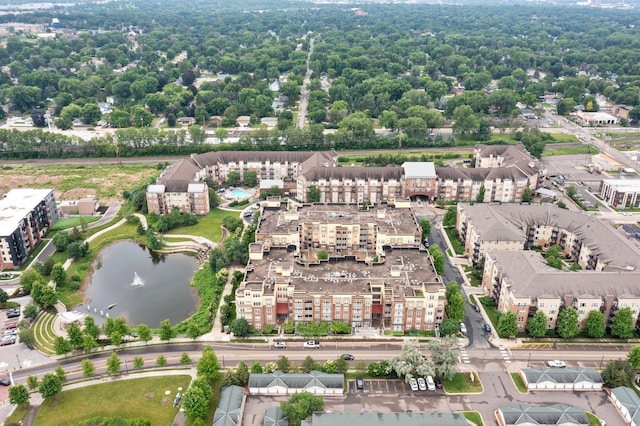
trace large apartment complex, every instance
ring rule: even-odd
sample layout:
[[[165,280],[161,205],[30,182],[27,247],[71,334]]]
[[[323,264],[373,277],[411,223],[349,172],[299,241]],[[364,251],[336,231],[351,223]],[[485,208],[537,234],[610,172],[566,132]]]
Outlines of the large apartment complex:
[[[288,195],[302,202],[310,202],[309,193],[318,192],[321,203],[374,204],[417,196],[433,201],[440,199],[449,202],[477,200],[483,193],[483,202],[520,202],[526,188],[533,192],[539,185],[539,170],[537,160],[530,155],[522,145],[498,146],[477,145],[475,151],[475,168],[434,167],[431,162],[407,162],[399,167],[336,167],[338,155],[334,152],[287,152],[223,151],[194,155],[168,168],[154,185],[149,185],[147,192],[147,204],[150,212],[165,214],[174,207],[197,214],[207,214],[209,210],[207,186],[200,184],[206,177],[219,184],[226,182],[231,173],[236,173],[242,182],[246,172],[255,172],[259,181],[290,181]]]
[[[295,206],[281,202],[279,198],[271,198],[262,204],[262,210],[254,244],[250,248],[250,260],[246,268],[245,279],[236,292],[236,313],[238,318],[245,318],[256,329],[290,320],[296,323],[329,321],[341,321],[351,324],[352,328],[373,327],[401,331],[413,329],[434,330],[444,319],[445,287],[435,271],[431,257],[421,244],[421,230],[407,200],[397,200],[393,203],[381,203],[364,209],[352,204],[308,204]]]
[[[495,299],[501,312],[510,311],[516,314],[519,328],[524,329],[527,319],[541,309],[547,314],[548,328],[555,328],[558,313],[566,307],[573,306],[578,310],[580,327],[592,309],[600,310],[611,320],[617,310],[624,307],[630,307],[636,322],[640,311],[640,291],[635,284],[640,278],[638,267],[640,260],[640,251],[630,240],[611,224],[585,214],[571,212],[552,205],[535,205],[459,204],[457,208],[457,230],[465,248],[465,254],[475,263],[484,261],[483,279],[482,283],[484,291]],[[545,249],[553,245],[559,245],[568,261],[578,263],[583,270],[570,272],[549,267],[541,254],[531,249],[538,248]]]
[[[15,269],[21,266],[52,225],[58,218],[58,211],[53,190],[49,189],[15,189],[8,192],[0,201],[0,268]]]

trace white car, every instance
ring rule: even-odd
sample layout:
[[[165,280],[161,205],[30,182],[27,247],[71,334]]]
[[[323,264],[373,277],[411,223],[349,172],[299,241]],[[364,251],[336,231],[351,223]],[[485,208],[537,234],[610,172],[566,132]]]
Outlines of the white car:
[[[278,341],[274,343],[274,348],[277,349],[286,349],[287,347],[287,346],[286,342],[282,341]]]
[[[547,362],[547,364],[548,366],[554,368],[564,368],[566,367],[566,363],[564,361],[558,360],[551,360]]]
[[[410,378],[409,383],[412,391],[418,391],[419,389],[418,383],[416,379],[414,378]]]
[[[320,347],[320,343],[316,341],[307,341],[303,343],[303,348],[307,349],[308,348],[315,349],[319,349]]]
[[[427,388],[425,379],[421,377],[417,379],[418,386],[420,391],[426,391]]]

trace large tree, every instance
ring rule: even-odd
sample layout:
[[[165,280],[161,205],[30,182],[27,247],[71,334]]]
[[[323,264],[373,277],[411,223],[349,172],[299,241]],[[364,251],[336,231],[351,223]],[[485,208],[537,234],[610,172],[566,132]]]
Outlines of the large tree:
[[[302,420],[303,420],[310,416],[313,412],[322,410],[324,406],[324,402],[321,396],[317,396],[309,392],[300,392],[292,395],[288,401],[281,402],[280,406],[283,412],[289,419],[290,426],[300,426]]]
[[[458,322],[463,322],[465,318],[465,301],[459,289],[458,282],[452,281],[447,284],[446,289],[446,309],[447,317],[454,320]]]
[[[198,378],[192,382],[190,387],[185,393],[182,402],[182,406],[186,415],[191,419],[199,418],[203,418],[207,416],[210,401],[213,395],[213,391],[207,382],[203,378]]]
[[[56,374],[52,373],[46,373],[42,378],[39,385],[39,391],[44,399],[47,399],[56,395],[62,390],[62,382]]]
[[[578,333],[578,313],[576,309],[572,307],[568,307],[560,312],[557,319],[556,325],[556,329],[559,336],[565,338],[570,338],[575,337]]]
[[[547,327],[547,317],[544,311],[537,311],[535,315],[528,320],[526,325],[526,329],[530,336],[535,337],[542,337],[546,335]]]
[[[197,371],[198,375],[203,377],[210,383],[214,382],[219,376],[219,372],[220,366],[216,355],[211,347],[207,346],[203,351],[200,359],[197,365]]]
[[[621,309],[616,312],[611,327],[611,335],[618,338],[628,339],[634,336],[633,319],[631,308],[626,307]]]
[[[605,322],[606,318],[602,312],[598,310],[591,310],[586,320],[584,329],[588,336],[592,338],[601,338],[605,336],[606,328]]]
[[[9,387],[9,402],[15,405],[28,404],[30,397],[29,391],[27,389],[24,385],[18,385]]]
[[[426,359],[423,356],[417,343],[411,341],[403,344],[401,354],[393,358],[389,362],[389,367],[390,371],[394,371],[399,377],[403,377],[407,383],[413,376],[426,376],[435,374],[435,366],[433,362],[430,358]]]
[[[517,318],[515,314],[511,311],[507,311],[500,314],[497,327],[497,331],[500,337],[507,337],[505,338],[515,337],[517,330]]]

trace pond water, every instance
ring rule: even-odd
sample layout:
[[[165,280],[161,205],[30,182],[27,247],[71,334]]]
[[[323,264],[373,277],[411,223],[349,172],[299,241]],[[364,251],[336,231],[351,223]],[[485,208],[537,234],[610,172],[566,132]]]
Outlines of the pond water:
[[[122,317],[131,325],[146,324],[152,328],[157,327],[161,321],[168,319],[175,324],[185,319],[195,311],[198,301],[196,293],[189,284],[198,266],[195,258],[184,254],[158,254],[150,251],[145,247],[131,241],[123,241],[112,245],[101,251],[98,257],[94,260],[91,280],[85,292],[86,303],[74,309],[84,313],[90,312],[98,324],[103,324],[107,317]]]

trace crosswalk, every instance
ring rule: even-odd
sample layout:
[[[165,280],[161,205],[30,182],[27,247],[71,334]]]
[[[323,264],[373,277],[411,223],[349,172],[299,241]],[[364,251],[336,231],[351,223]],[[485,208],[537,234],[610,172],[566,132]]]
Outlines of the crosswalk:
[[[462,349],[459,356],[460,360],[460,362],[468,364],[470,361],[469,356],[466,350],[464,349]]]
[[[508,364],[511,363],[510,355],[510,351],[506,348],[502,347],[499,349],[504,362]]]

